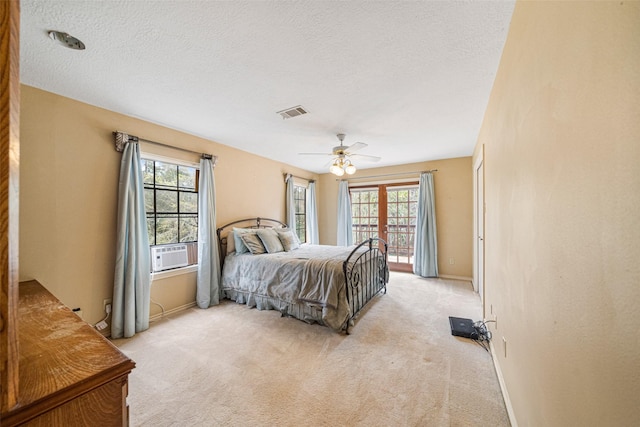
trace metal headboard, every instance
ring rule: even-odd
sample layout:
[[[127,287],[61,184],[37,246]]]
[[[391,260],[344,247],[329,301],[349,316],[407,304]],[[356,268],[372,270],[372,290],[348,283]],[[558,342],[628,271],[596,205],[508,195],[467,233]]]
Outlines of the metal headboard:
[[[267,218],[256,217],[252,218],[248,218],[235,221],[232,222],[219,227],[216,231],[218,239],[220,259],[222,265],[227,252],[227,237],[234,227],[241,228],[253,228],[257,229],[262,228],[287,227],[287,224],[278,220]]]

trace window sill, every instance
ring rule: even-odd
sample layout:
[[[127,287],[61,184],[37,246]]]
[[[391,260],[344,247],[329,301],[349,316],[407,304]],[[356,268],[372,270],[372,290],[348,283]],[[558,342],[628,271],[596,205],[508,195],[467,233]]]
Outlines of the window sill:
[[[171,270],[163,271],[151,274],[151,278],[152,282],[159,279],[163,279],[176,276],[190,273],[197,272],[198,266],[197,264]]]

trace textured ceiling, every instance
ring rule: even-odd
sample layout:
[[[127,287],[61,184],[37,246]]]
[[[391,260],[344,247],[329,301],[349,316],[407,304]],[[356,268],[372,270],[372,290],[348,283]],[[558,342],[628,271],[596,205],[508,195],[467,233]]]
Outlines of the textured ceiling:
[[[361,141],[370,145],[359,153],[383,157],[379,164],[356,163],[359,168],[391,165],[472,155],[508,30],[514,1],[156,1],[117,1],[21,0],[21,81],[25,84],[202,137],[315,172],[325,172],[328,158],[297,155],[301,152],[329,152],[337,143],[336,133],[346,133],[345,145]],[[64,31],[82,40],[88,49],[80,52],[65,48],[48,39],[48,30]],[[310,114],[285,120],[275,112],[298,105],[305,107]]]

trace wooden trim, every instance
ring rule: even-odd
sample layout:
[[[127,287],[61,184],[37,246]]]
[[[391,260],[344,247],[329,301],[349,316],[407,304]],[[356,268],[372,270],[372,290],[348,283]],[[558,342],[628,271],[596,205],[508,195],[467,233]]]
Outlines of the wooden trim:
[[[442,279],[446,279],[463,281],[470,282],[472,285],[473,280],[472,277],[463,276],[451,275],[446,275],[440,274],[438,277]]]
[[[19,55],[20,6],[18,1],[0,1],[0,67],[1,71],[0,86],[0,303],[0,416],[15,406],[18,400],[18,315],[18,236],[19,168],[19,116],[20,112]]]
[[[163,317],[196,307],[196,301],[195,301],[167,310],[165,310],[164,313],[158,313],[151,316],[150,317],[149,321],[152,322],[158,321],[162,319]]]
[[[413,264],[408,263],[404,263],[388,262],[388,266],[390,271],[398,272],[413,273]]]
[[[490,351],[492,358],[494,366],[495,371],[498,379],[504,402],[506,408],[510,423],[512,427],[518,427],[518,423],[516,418],[515,413],[506,385],[504,378],[493,343],[493,341],[489,341]]]

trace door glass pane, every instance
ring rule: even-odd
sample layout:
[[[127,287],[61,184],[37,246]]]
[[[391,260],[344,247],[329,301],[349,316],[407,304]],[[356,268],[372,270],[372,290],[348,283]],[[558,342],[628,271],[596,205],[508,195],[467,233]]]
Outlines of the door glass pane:
[[[417,213],[417,186],[409,188],[405,186],[401,188],[388,187],[387,190],[388,199],[387,204],[387,223],[389,251],[389,261],[394,263],[411,265],[413,261],[414,238],[415,228],[415,221]]]
[[[378,189],[351,189],[353,233],[354,243],[359,243],[371,237],[377,237],[377,216],[378,208],[377,203],[378,193]]]

